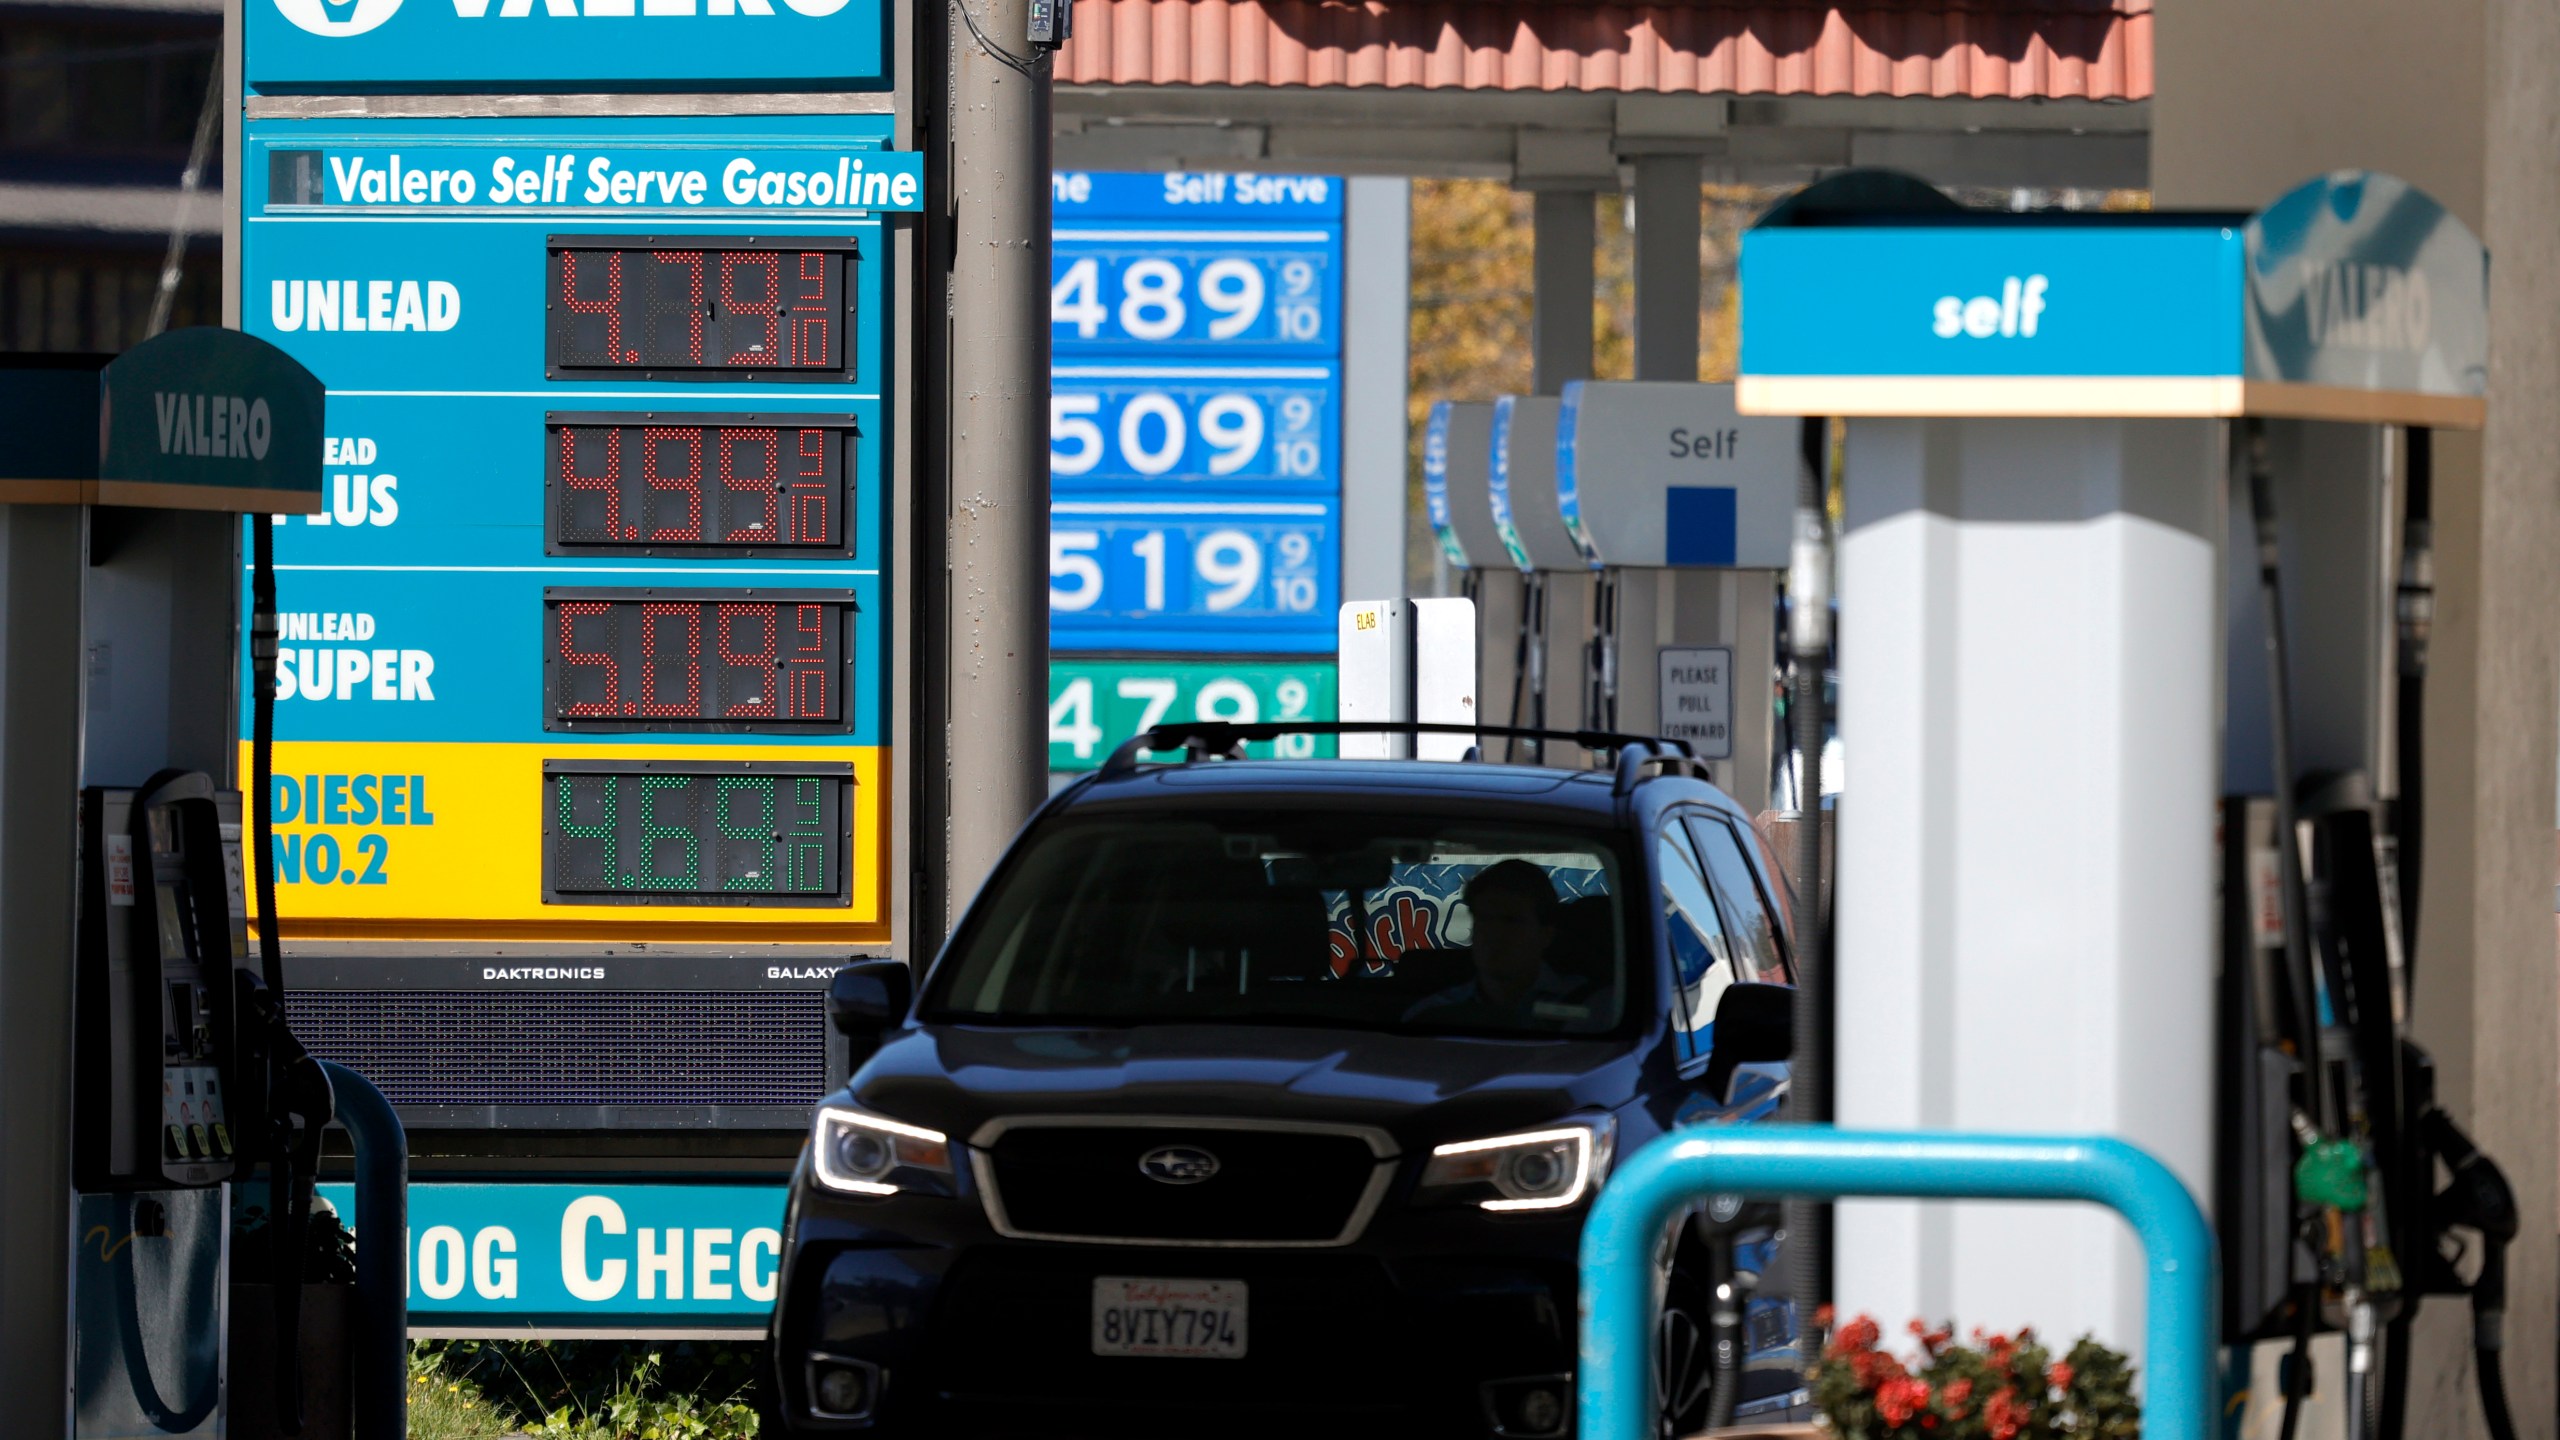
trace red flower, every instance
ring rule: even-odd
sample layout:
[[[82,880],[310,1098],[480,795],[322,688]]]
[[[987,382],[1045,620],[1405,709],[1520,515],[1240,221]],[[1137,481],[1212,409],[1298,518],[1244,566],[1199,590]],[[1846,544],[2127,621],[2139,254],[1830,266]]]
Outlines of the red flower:
[[[1967,1378],[1959,1378],[1947,1383],[1942,1393],[1952,1415],[1960,1417],[1973,1392],[1973,1381]]]
[[[1876,1402],[1879,1415],[1892,1425],[1901,1426],[1926,1409],[1932,1392],[1926,1382],[1908,1376],[1879,1388]]]
[[[2032,1412],[2018,1401],[2014,1389],[2005,1387],[1993,1394],[1985,1404],[1983,1415],[1986,1431],[1991,1440],[2015,1440]]]
[[[1865,1349],[1874,1346],[1881,1338],[1880,1328],[1870,1316],[1860,1315],[1838,1330],[1835,1342],[1843,1351]]]
[[[2016,1344],[2007,1336],[2000,1334],[1992,1334],[1984,1345],[1985,1356],[1992,1365],[2006,1367],[2016,1351]]]
[[[2056,1390],[2068,1390],[2072,1382],[2074,1374],[2072,1367],[2066,1362],[2055,1362],[2047,1369],[2046,1376],[2049,1384]]]
[[[1826,1329],[1830,1328],[1834,1325],[1835,1311],[1833,1306],[1827,1303],[1818,1307],[1815,1313],[1815,1322],[1817,1326]]]
[[[1875,1350],[1862,1350],[1855,1353],[1850,1360],[1854,1377],[1861,1389],[1880,1392],[1889,1382],[1901,1378],[1904,1373],[1900,1364],[1891,1355]]]

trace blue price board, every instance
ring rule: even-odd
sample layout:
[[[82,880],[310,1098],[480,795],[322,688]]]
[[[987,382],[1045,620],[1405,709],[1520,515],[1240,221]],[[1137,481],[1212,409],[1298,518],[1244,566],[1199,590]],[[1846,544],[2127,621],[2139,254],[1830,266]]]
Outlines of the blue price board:
[[[922,201],[916,157],[885,150],[886,117],[251,122],[245,137],[243,322],[311,367],[329,389],[321,513],[277,526],[279,592],[278,855],[289,917],[390,940],[684,933],[858,941],[885,937],[885,705],[893,615],[885,564],[889,267],[884,214]],[[769,849],[785,830],[802,837],[784,884]]]
[[[1292,228],[1150,228],[1059,225],[1053,231],[1051,314],[1053,348],[1063,356],[1094,352],[1231,356],[1256,355],[1331,357],[1339,352],[1339,226]]]
[[[1335,612],[1339,603],[1339,502],[1332,496],[1305,500],[1168,503],[1130,496],[1053,501],[1050,543],[1050,601],[1054,642],[1063,650],[1192,653],[1250,652],[1319,653],[1334,649]]]
[[[1053,648],[1061,654],[1302,655],[1329,652],[1339,589],[1344,182],[1334,177],[1205,173],[1133,174],[1063,171],[1053,175],[1051,478],[1053,483],[1051,586]]]
[[[1050,471],[1060,491],[1182,484],[1283,484],[1297,490],[1338,487],[1339,368],[1330,365],[1187,367],[1068,365],[1054,367],[1050,419]]]

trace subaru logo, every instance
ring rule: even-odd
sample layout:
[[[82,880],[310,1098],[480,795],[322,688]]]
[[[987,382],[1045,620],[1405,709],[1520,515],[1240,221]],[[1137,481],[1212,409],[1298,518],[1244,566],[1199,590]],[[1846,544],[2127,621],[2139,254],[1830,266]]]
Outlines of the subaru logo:
[[[1214,1154],[1198,1147],[1183,1145],[1168,1145],[1149,1151],[1139,1159],[1139,1169],[1147,1178],[1169,1185],[1194,1185],[1212,1178],[1220,1170],[1220,1162]]]

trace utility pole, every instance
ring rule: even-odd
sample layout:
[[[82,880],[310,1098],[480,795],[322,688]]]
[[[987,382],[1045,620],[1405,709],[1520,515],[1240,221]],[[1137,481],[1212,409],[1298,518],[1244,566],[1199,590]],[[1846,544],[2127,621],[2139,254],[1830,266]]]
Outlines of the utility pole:
[[[1048,458],[1051,50],[1063,36],[1062,14],[1071,0],[948,0],[950,166],[953,239],[948,287],[945,663],[947,705],[942,739],[946,825],[938,923],[946,931],[1046,792]],[[939,932],[918,935],[920,949],[938,944]]]

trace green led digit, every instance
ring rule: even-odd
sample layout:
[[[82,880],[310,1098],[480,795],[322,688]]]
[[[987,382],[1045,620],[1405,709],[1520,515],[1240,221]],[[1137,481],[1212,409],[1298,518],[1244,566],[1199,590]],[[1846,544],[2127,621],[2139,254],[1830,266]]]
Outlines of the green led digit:
[[[603,812],[601,824],[592,826],[577,824],[574,819],[574,777],[564,775],[558,778],[557,791],[559,814],[558,823],[561,834],[568,839],[593,839],[602,841],[602,881],[605,888],[613,888],[618,880],[615,829],[618,777],[610,775],[595,777],[603,782]]]
[[[691,785],[694,777],[672,776],[644,776],[641,780],[641,835],[643,846],[641,888],[665,891],[693,891],[699,889],[700,873],[699,841],[691,826],[668,826],[657,823],[657,795],[670,790],[683,790]],[[680,880],[656,874],[656,842],[668,838],[680,839],[686,848],[686,873]]]
[[[826,864],[822,798],[824,781],[816,777],[795,778],[795,820],[784,838],[784,886],[793,893],[822,893],[830,888],[831,868]]]
[[[775,891],[777,786],[771,777],[724,777],[719,781],[716,819],[721,836],[728,840],[753,842],[761,846],[762,860],[756,868],[744,874],[730,876],[723,882],[724,891]],[[739,790],[754,793],[760,806],[759,818],[748,826],[733,825],[730,818],[731,795]]]

